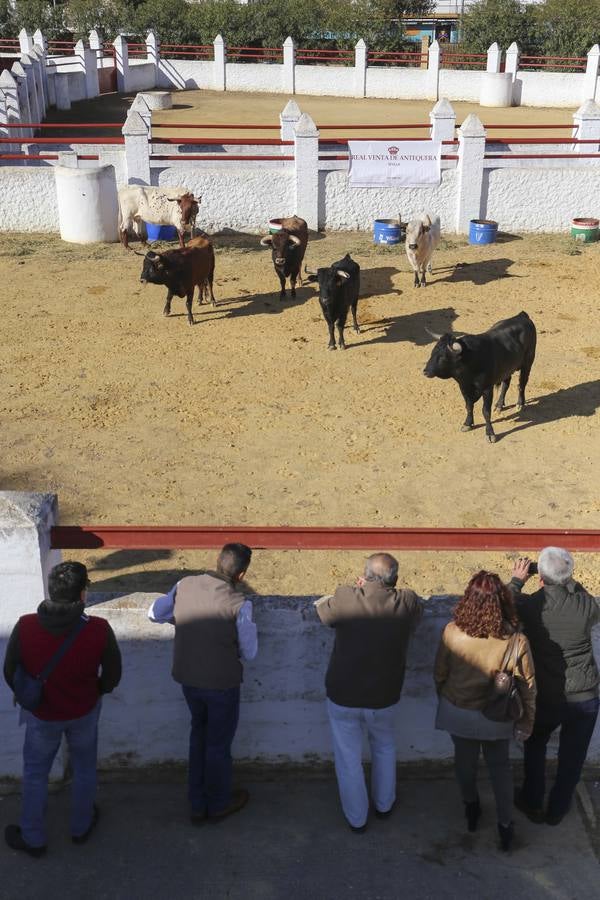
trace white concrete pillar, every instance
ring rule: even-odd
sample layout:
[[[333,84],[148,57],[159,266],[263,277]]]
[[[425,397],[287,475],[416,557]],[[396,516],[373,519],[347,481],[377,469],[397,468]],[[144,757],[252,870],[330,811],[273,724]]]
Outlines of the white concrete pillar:
[[[42,51],[46,54],[48,49],[48,45],[47,40],[41,30],[37,29],[33,35],[33,39],[34,45],[40,47]]]
[[[446,98],[442,98],[434,106],[429,115],[431,125],[430,136],[431,140],[435,142],[439,142],[447,140],[454,140],[455,135],[456,115],[452,106]]]
[[[486,71],[495,73],[499,73],[501,70],[501,59],[502,53],[497,42],[495,42],[487,49],[487,58]]]
[[[148,141],[151,141],[151,127],[152,111],[141,92],[136,94],[136,96],[130,108],[130,112],[137,112],[143,120],[147,130]]]
[[[510,72],[513,76],[513,81],[516,79],[518,68],[520,52],[517,44],[514,41],[509,47],[506,52],[505,72]]]
[[[38,88],[38,101],[41,107],[43,116],[44,117],[49,104],[48,101],[48,93],[46,73],[46,57],[44,51],[39,45],[35,44],[29,55],[34,62],[36,73],[36,77]]]
[[[22,54],[20,61],[25,73],[27,88],[31,117],[30,121],[38,123],[43,119],[43,101],[40,108],[40,103],[38,97],[39,88],[38,87],[38,82],[34,59],[27,54]],[[31,132],[34,134],[35,129]]]
[[[90,49],[97,51],[102,50],[102,45],[103,43],[102,36],[96,28],[89,32],[88,41]]]
[[[291,94],[295,94],[295,64],[296,48],[293,39],[288,36],[283,43],[283,89],[284,93]]]
[[[100,92],[96,50],[86,47],[82,39],[76,43],[74,50],[74,55],[79,61],[80,67],[85,76],[86,95],[86,99],[91,99],[97,97]]]
[[[481,218],[481,210],[486,133],[483,125],[477,116],[469,113],[458,132],[459,146],[457,203],[456,208],[456,232],[461,233],[468,233],[470,220]]]
[[[50,550],[50,527],[57,522],[58,511],[56,495],[3,491],[0,495],[0,655],[4,658],[7,639],[21,615],[34,613],[47,594],[47,577],[51,568],[61,560],[59,552]],[[23,731],[18,726],[18,711],[14,707],[11,693],[5,685],[0,694],[0,777],[20,777],[22,770],[22,751]],[[55,775],[62,775],[61,759],[53,771]]]
[[[571,151],[582,154],[589,153],[596,153],[600,152],[600,107],[594,100],[588,99],[579,108],[573,116],[573,121],[574,125],[572,137],[581,140],[593,140],[598,142],[591,144],[574,144]]]
[[[54,76],[54,87],[56,108],[60,110],[69,110],[71,107],[68,74],[60,74],[57,72]]]
[[[57,153],[58,157],[57,164],[60,166],[70,168],[79,168],[79,163],[77,151],[71,150],[64,150]]]
[[[295,145],[295,214],[305,219],[310,230],[318,230],[318,152],[319,132],[312,118],[307,114],[303,112],[295,127],[294,135]]]
[[[47,67],[46,70],[46,82],[48,93],[48,102],[50,107],[57,107],[56,96],[56,71]]]
[[[7,70],[0,72],[0,88],[3,92],[6,104],[6,108],[7,122],[14,124],[20,123],[21,119],[21,115],[17,81],[13,74]],[[8,136],[15,138],[15,144],[12,149],[16,149],[19,137],[24,136],[24,129],[18,128],[12,128],[7,130],[11,133]]]
[[[159,86],[160,82],[160,76],[159,72],[160,68],[160,40],[153,30],[150,30],[146,37],[147,59],[148,63],[152,63],[154,67],[154,87]]]
[[[119,34],[113,43],[115,50],[115,57],[117,76],[117,90],[120,92],[125,92],[129,90],[129,66],[128,45],[124,36]]]
[[[82,168],[54,166],[54,171],[58,213],[61,237],[64,241],[81,244],[101,242],[116,242],[118,238],[118,211],[117,188],[114,167],[108,166],[80,167]]]
[[[359,39],[355,46],[354,86],[354,96],[362,98],[366,97],[366,83],[367,69],[368,49],[363,39]]]
[[[427,99],[437,101],[439,96],[439,80],[440,58],[440,49],[438,41],[434,40],[429,48],[428,55],[427,97]]]
[[[302,114],[296,100],[290,99],[280,114],[280,140],[295,140],[295,128]],[[284,154],[289,148],[283,148]]]
[[[128,184],[150,185],[150,158],[147,127],[141,115],[135,111],[130,111],[121,132],[125,139],[125,149]]]
[[[10,69],[15,79],[17,86],[19,108],[21,121],[28,123],[32,121],[27,84],[27,78],[25,70],[20,61],[15,61]],[[33,132],[31,128],[22,128],[21,132],[24,137],[33,137]]]
[[[18,130],[6,127],[9,122],[8,99],[6,93],[0,87],[0,137],[7,139],[15,138],[14,132]],[[0,145],[0,153],[11,153],[16,152],[17,148],[15,144],[9,143],[4,143]]]
[[[222,37],[219,33],[216,37],[213,43],[214,47],[213,78],[214,90],[226,91],[226,60],[227,62],[226,46]]]
[[[34,44],[34,40],[32,35],[31,35],[23,28],[19,33],[18,38],[19,40],[21,53],[26,54],[33,48]]]
[[[596,95],[596,91],[600,58],[600,46],[596,43],[589,51],[587,55],[587,63],[581,100],[584,102],[589,99],[594,99]]]

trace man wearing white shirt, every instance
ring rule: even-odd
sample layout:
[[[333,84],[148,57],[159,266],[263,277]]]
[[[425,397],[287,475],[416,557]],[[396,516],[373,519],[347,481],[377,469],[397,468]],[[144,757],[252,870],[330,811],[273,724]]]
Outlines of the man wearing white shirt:
[[[232,765],[231,748],[239,718],[240,686],[243,675],[242,660],[252,660],[257,654],[257,634],[250,601],[245,599],[240,587],[251,560],[251,549],[240,542],[224,545],[218,557],[216,570],[182,578],[169,593],[155,600],[148,614],[151,621],[161,624],[169,623],[175,626],[172,678],[180,683],[191,714],[191,726],[189,750],[188,791],[192,823],[216,822],[242,809],[249,800],[246,789],[232,790]]]

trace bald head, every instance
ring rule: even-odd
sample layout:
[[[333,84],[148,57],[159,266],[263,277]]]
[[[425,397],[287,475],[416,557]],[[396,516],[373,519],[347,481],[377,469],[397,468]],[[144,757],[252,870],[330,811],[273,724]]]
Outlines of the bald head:
[[[385,553],[376,553],[367,558],[365,565],[364,576],[366,581],[378,581],[384,585],[390,587],[395,586],[398,576],[398,562],[392,555]]]

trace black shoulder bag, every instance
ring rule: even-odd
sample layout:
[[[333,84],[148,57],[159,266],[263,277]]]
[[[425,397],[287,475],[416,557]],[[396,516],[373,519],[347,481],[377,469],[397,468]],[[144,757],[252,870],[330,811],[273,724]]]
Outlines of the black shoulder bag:
[[[16,702],[25,710],[33,711],[39,707],[42,701],[43,687],[52,672],[74,642],[78,635],[88,622],[88,618],[83,615],[77,625],[67,636],[41,672],[36,676],[30,675],[22,664],[18,664],[14,674],[13,683],[13,691]]]

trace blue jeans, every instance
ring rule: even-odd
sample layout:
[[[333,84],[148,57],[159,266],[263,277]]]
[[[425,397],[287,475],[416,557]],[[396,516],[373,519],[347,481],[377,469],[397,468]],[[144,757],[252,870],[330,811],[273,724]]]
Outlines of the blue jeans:
[[[539,809],[543,807],[545,791],[545,769],[547,744],[553,731],[560,726],[560,734],[556,778],[548,799],[548,814],[557,817],[564,816],[569,809],[576,786],[579,781],[598,715],[600,699],[596,698],[581,702],[565,702],[555,707],[545,706],[538,703],[532,735],[524,744],[524,769],[525,777],[522,790],[522,797],[529,806]]]
[[[375,808],[381,812],[387,812],[394,804],[396,792],[396,751],[394,735],[394,716],[397,704],[379,710],[339,706],[327,698],[327,707],[332,735],[336,775],[343,812],[351,826],[360,827],[364,825],[368,817],[369,801],[362,763],[363,725],[366,730],[371,752],[371,794]]]
[[[32,715],[27,718],[23,755],[24,768],[23,772],[22,805],[20,826],[24,840],[32,847],[44,846],[47,842],[46,815],[49,774],[64,733],[67,742],[72,770],[71,809],[70,827],[72,836],[79,836],[86,832],[92,822],[97,780],[96,770],[98,723],[101,707],[100,700],[90,713],[76,719],[59,721],[44,721]]]
[[[188,794],[192,813],[199,814],[205,812],[210,815],[221,812],[231,803],[232,764],[231,749],[239,718],[240,691],[239,687],[223,690],[203,689],[183,685],[182,690],[191,713],[191,727],[189,749]]]

